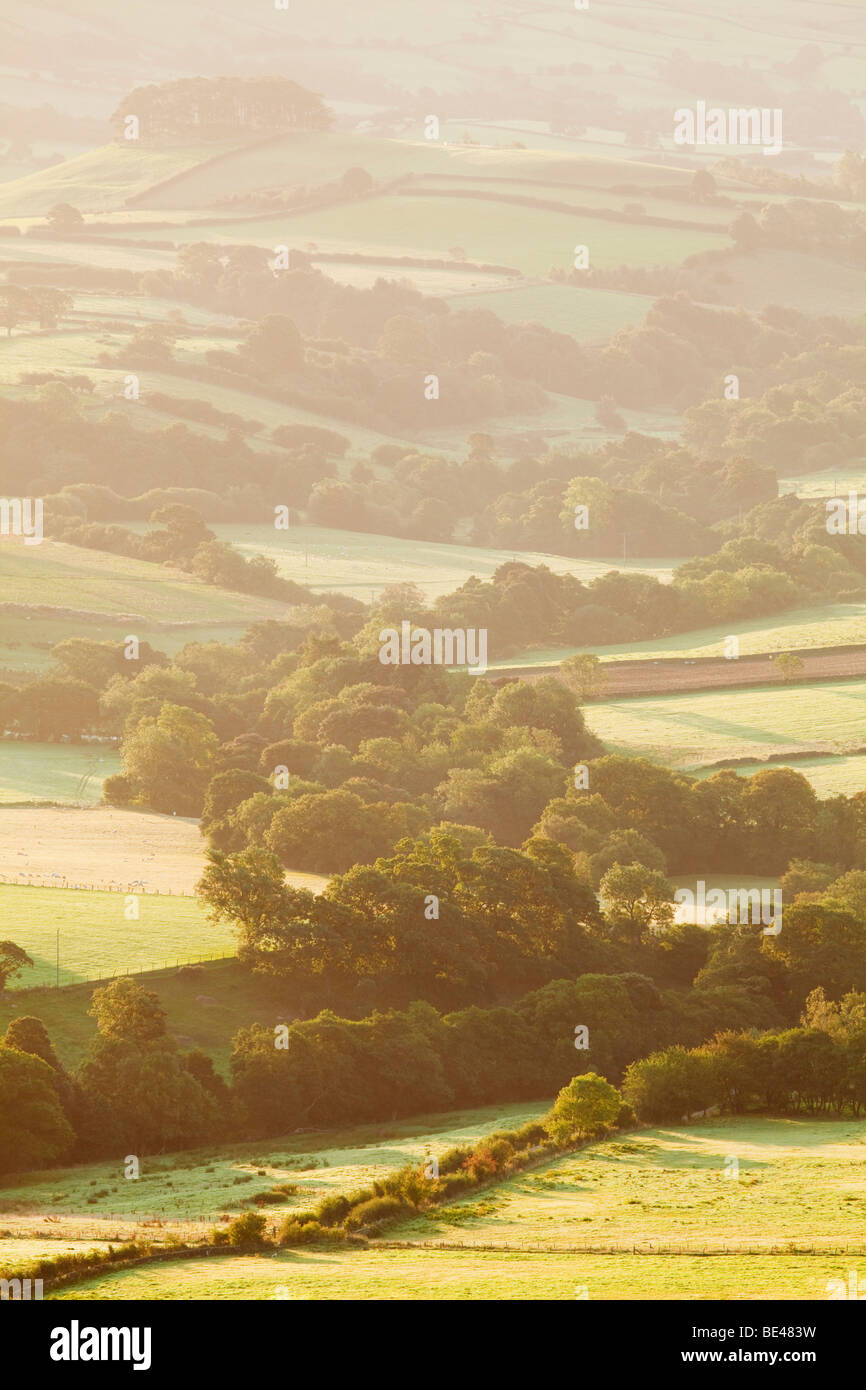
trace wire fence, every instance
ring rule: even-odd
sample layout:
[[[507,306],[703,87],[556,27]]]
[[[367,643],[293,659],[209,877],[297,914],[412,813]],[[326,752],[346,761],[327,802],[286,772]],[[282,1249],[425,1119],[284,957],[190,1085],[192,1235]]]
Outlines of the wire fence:
[[[0,874],[0,883],[12,886],[28,886],[32,887],[121,893],[139,896],[167,896],[187,898],[194,898],[198,896],[195,892],[172,888],[146,887],[141,879],[123,883],[116,880],[97,882],[80,881],[58,873],[43,874],[18,872],[18,874]]]
[[[866,1256],[866,1242],[861,1241],[852,1245],[829,1241],[825,1244],[814,1241],[805,1244],[789,1241],[760,1244],[748,1244],[740,1242],[724,1242],[711,1245],[654,1243],[558,1244],[531,1242],[499,1242],[491,1244],[474,1241],[391,1241],[386,1239],[372,1242],[379,1246],[406,1249],[417,1248],[461,1252],[491,1252],[541,1254],[555,1254],[664,1256],[675,1255],[697,1257],[736,1256]]]
[[[62,1241],[93,1240],[112,1243],[145,1237],[153,1241],[182,1239],[191,1243],[202,1240],[214,1227],[224,1225],[237,1216],[238,1212],[220,1211],[193,1216],[172,1216],[166,1213],[108,1214],[91,1218],[65,1217],[34,1217],[25,1223],[0,1216],[0,1239]],[[284,1212],[268,1221],[265,1233],[274,1237]]]

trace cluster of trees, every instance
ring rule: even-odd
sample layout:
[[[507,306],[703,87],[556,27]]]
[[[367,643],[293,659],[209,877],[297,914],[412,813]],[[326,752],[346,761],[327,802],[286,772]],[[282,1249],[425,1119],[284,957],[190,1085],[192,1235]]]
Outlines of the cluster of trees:
[[[799,1026],[771,1031],[723,1032],[696,1050],[677,1045],[632,1063],[624,1073],[623,1096],[639,1118],[651,1122],[677,1121],[696,1111],[717,1107],[735,1113],[762,1111],[771,1113],[846,1114],[861,1115],[866,1109],[866,994],[851,989],[836,1002],[828,1000],[822,986],[811,991]]]
[[[731,224],[731,233],[737,247],[742,250],[769,248],[812,253],[862,266],[866,260],[866,212],[844,209],[833,201],[799,198],[783,203],[767,203],[756,217],[749,211],[742,211]],[[850,167],[851,182],[855,181],[855,170],[849,165],[843,175],[847,180]]]
[[[80,521],[66,514],[50,511],[47,532],[52,538],[155,563],[175,565],[210,584],[232,590],[274,598],[287,603],[310,604],[311,591],[280,576],[274,560],[261,554],[246,558],[228,542],[218,540],[194,508],[177,502],[157,508],[148,518],[155,528],[140,535],[126,528],[94,521]],[[72,490],[66,494],[69,507],[76,507],[76,498]]]
[[[120,103],[110,119],[120,139],[126,135],[128,117],[135,116],[139,122],[138,136],[146,138],[218,139],[237,134],[256,134],[272,136],[286,130],[319,131],[329,129],[333,118],[319,96],[287,78],[278,76],[186,78],[134,88]]]
[[[0,1173],[46,1166],[65,1158],[129,1152],[140,1154],[209,1141],[224,1133],[224,1124],[233,1122],[232,1101],[228,1087],[204,1052],[182,1052],[165,1028],[165,1015],[156,996],[126,978],[94,991],[89,1013],[96,1019],[97,1032],[83,1063],[73,1075],[59,1061],[41,1019],[22,1015],[11,1022],[0,1044]]]
[[[83,1064],[70,1076],[58,1059],[41,1021],[28,1015],[14,1019],[0,1045],[0,1171],[43,1166],[65,1159],[148,1152],[209,1142],[218,1136],[264,1137],[296,1128],[380,1120],[413,1113],[534,1098],[568,1087],[551,1117],[553,1138],[562,1143],[591,1130],[591,1112],[599,1123],[613,1123],[592,1107],[611,1099],[606,1083],[622,1083],[623,1100],[641,1120],[670,1122],[715,1105],[735,1111],[756,1109],[859,1112],[866,1107],[866,928],[850,912],[823,906],[807,897],[786,911],[785,930],[775,938],[743,925],[714,928],[707,963],[690,983],[673,987],[634,970],[584,971],[575,978],[555,979],[516,1001],[444,1014],[424,1000],[362,1018],[339,1017],[330,1008],[305,1021],[286,1022],[293,1012],[278,989],[273,1000],[275,1024],[253,1023],[235,1036],[227,1084],[202,1052],[181,1050],[167,1032],[159,998],[127,979],[94,991],[91,1010],[98,1030]],[[576,1047],[582,1065],[607,1082],[573,1083]],[[274,931],[270,939],[278,957],[291,949],[291,932]],[[251,927],[250,934],[267,953],[266,931]],[[263,925],[271,909],[252,894]],[[491,904],[504,937],[503,905]],[[272,919],[284,928],[277,902]]]
[[[61,321],[68,315],[73,305],[72,296],[64,290],[48,286],[27,287],[16,284],[0,285],[0,326],[5,328],[7,337],[11,337],[13,329],[23,323],[37,324],[41,330],[56,329]]]

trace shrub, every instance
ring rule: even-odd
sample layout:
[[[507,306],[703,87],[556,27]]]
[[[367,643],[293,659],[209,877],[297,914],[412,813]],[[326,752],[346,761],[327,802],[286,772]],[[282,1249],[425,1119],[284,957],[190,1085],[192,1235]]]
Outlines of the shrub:
[[[543,1124],[538,1121],[531,1121],[521,1127],[517,1134],[517,1138],[522,1146],[530,1146],[538,1144],[547,1139],[547,1133]]]
[[[445,1174],[457,1172],[472,1155],[473,1151],[470,1147],[455,1147],[442,1154],[439,1158],[439,1174]]]
[[[441,1200],[448,1200],[470,1189],[475,1184],[467,1173],[450,1173],[440,1177],[435,1193]]]
[[[351,1204],[348,1198],[342,1194],[335,1194],[326,1197],[321,1200],[317,1208],[317,1216],[322,1225],[331,1226],[339,1224],[349,1212]]]
[[[106,778],[103,784],[103,796],[105,801],[112,805],[121,806],[129,804],[134,798],[136,794],[136,789],[130,779],[123,774],[115,774]]]
[[[301,1220],[289,1217],[281,1224],[277,1236],[278,1243],[282,1246],[290,1246],[311,1243],[324,1238],[333,1238],[333,1232],[327,1229],[315,1220]]]
[[[248,1212],[234,1219],[228,1227],[228,1243],[233,1246],[241,1246],[249,1244],[258,1244],[263,1245],[267,1243],[264,1234],[266,1226],[266,1216],[256,1212]]]
[[[372,1198],[353,1207],[345,1219],[344,1226],[347,1231],[380,1224],[386,1221],[392,1220],[407,1212],[407,1204],[392,1195]]]

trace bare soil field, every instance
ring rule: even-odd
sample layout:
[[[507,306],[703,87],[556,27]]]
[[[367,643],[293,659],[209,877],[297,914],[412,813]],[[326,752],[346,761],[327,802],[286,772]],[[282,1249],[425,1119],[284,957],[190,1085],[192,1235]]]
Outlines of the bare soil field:
[[[784,683],[774,663],[778,653],[759,653],[731,660],[721,658],[669,659],[604,662],[607,679],[602,698],[659,694]],[[866,676],[866,646],[801,649],[792,653],[802,662],[802,670],[788,680],[788,685]],[[506,676],[532,682],[543,676],[557,675],[558,666],[515,667],[493,669],[488,673],[491,678]]]

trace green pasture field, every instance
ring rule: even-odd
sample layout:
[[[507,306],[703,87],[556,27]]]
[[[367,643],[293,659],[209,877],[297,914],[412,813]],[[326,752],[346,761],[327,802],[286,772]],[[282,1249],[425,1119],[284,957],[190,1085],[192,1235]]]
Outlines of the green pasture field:
[[[609,752],[647,758],[687,771],[726,758],[753,755],[756,762],[773,752],[813,751],[817,753],[845,752],[866,745],[866,687],[861,680],[807,683],[790,686],[746,687],[738,690],[702,691],[595,703],[585,709],[587,726],[602,739]]]
[[[556,573],[570,573],[586,583],[613,568],[654,575],[666,583],[671,577],[674,561],[579,560],[568,556],[431,542],[295,524],[279,532],[271,526],[213,524],[212,528],[220,540],[228,540],[245,554],[263,554],[275,560],[282,576],[311,587],[318,592],[332,590],[352,595],[366,602],[388,584],[415,582],[429,598],[435,598],[457,588],[473,575],[488,580],[499,566],[514,559],[530,565],[543,564]]]
[[[800,252],[773,249],[734,254],[724,260],[714,271],[724,306],[740,305],[755,313],[770,305],[783,305],[807,314],[858,317],[866,312],[866,280],[856,267]]]
[[[612,183],[688,184],[690,173],[652,161],[652,156],[627,163],[606,151],[590,154],[582,143],[550,139],[545,149],[531,137],[514,131],[459,122],[442,122],[439,142],[426,140],[422,125],[402,139],[347,132],[289,132],[266,144],[240,150],[209,168],[193,167],[165,187],[154,187],[136,198],[136,207],[153,211],[185,211],[210,207],[230,189],[232,193],[253,193],[257,190],[298,185],[316,185],[340,179],[349,167],[363,166],[377,181],[386,182],[407,173],[444,179],[457,174],[474,178],[547,179],[565,186],[606,186]],[[463,132],[468,130],[480,145],[463,145]],[[520,141],[534,147],[521,149],[496,147]]]
[[[494,1129],[519,1127],[543,1114],[550,1104],[540,1101],[462,1111],[429,1114],[393,1122],[287,1135],[280,1138],[149,1156],[142,1159],[140,1180],[125,1180],[120,1164],[104,1162],[4,1178],[0,1191],[0,1228],[5,1218],[75,1213],[96,1218],[121,1214],[135,1219],[154,1213],[168,1220],[216,1221],[222,1213],[249,1209],[251,1196],[282,1182],[297,1182],[298,1192],[269,1207],[269,1214],[279,1218],[294,1210],[306,1210],[328,1194],[359,1189],[410,1162],[421,1162],[427,1154],[438,1155],[456,1145],[469,1144]]]
[[[276,600],[231,593],[164,566],[111,553],[86,549],[50,540],[31,546],[16,538],[6,538],[0,548],[0,578],[5,602],[34,607],[44,605],[81,613],[83,618],[92,613],[146,618],[151,623],[252,623],[263,618],[285,618],[286,605]]]
[[[866,1195],[866,1122],[741,1116],[626,1133],[515,1176],[478,1196],[470,1196],[389,1229],[388,1239],[459,1240],[478,1245],[547,1245],[560,1248],[587,1243],[629,1250],[636,1244],[684,1245],[696,1250],[743,1246],[779,1248],[792,1241],[808,1249],[832,1248],[833,1244],[862,1243]]]
[[[121,762],[115,750],[109,745],[56,744],[14,740],[0,740],[0,804],[40,801],[59,803],[98,803],[102,796],[102,784],[105,778],[120,772]]]
[[[122,206],[127,200],[143,193],[150,187],[219,153],[237,149],[238,142],[160,146],[121,141],[109,144],[32,174],[0,184],[0,215],[8,217],[47,213],[57,202],[69,202],[83,212],[97,212]]]
[[[470,309],[488,309],[507,323],[540,323],[551,330],[569,334],[580,342],[592,343],[608,340],[622,328],[641,322],[652,305],[652,298],[645,296],[555,284],[540,284],[530,286],[488,291],[483,290],[451,296],[448,301],[454,311]]]
[[[34,887],[0,883],[0,912],[10,937],[34,959],[34,969],[24,968],[11,987],[27,989],[56,983],[56,932],[60,929],[60,959],[59,984],[64,985],[137,971],[199,956],[213,957],[236,950],[236,937],[228,924],[212,925],[206,921],[204,905],[196,898],[152,894],[123,882],[117,892],[57,887]],[[137,904],[138,920],[126,920],[125,911]],[[142,865],[141,878],[147,879],[147,864]],[[130,887],[138,902],[133,905]]]
[[[592,265],[675,265],[696,252],[729,246],[727,235],[610,222],[580,214],[572,215],[519,206],[432,196],[405,197],[383,196],[353,203],[350,216],[344,205],[267,220],[171,230],[172,241],[207,240],[248,243],[270,247],[280,244],[323,251],[356,251],[376,255],[399,250],[399,254],[447,257],[455,243],[463,247],[469,260],[513,266],[527,274],[546,274],[553,265],[566,270],[572,266],[575,244],[588,244]]]
[[[631,644],[595,645],[580,649],[597,655],[607,662],[643,659],[648,661],[680,656],[684,658],[721,657],[725,656],[725,640],[733,630],[738,639],[740,655],[800,650],[809,648],[851,645],[866,642],[866,604],[852,603],[816,605],[768,617],[746,620],[740,619],[725,624]],[[574,648],[546,648],[525,653],[496,664],[538,666],[554,665],[574,654]],[[611,561],[608,567],[626,570],[624,564]]]
[[[603,187],[581,185],[579,177],[584,164],[576,164],[574,181],[565,186],[553,179],[550,183],[496,177],[460,178],[435,175],[425,177],[420,185],[426,193],[447,196],[470,190],[505,199],[513,196],[567,203],[575,207],[596,209],[600,217],[604,212],[624,213],[640,222],[642,216],[704,224],[710,229],[726,228],[737,212],[736,203],[719,205],[697,202],[691,197],[689,180],[682,177],[682,171],[668,170],[670,177],[667,187],[680,189],[680,198],[654,197],[650,191],[625,193],[612,190],[633,184],[630,172],[635,162],[630,159],[609,160],[610,185]],[[589,167],[590,178],[594,169],[593,161]],[[638,205],[641,213],[632,211]],[[640,171],[643,167],[637,160],[637,166]]]
[[[56,1300],[298,1300],[505,1301],[670,1299],[675,1300],[810,1300],[826,1298],[828,1281],[848,1278],[850,1257],[687,1257],[524,1254],[375,1248],[351,1253],[332,1248],[308,1249],[268,1256],[188,1259],[146,1266],[90,1280],[49,1296]]]

